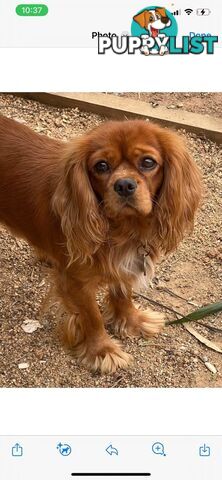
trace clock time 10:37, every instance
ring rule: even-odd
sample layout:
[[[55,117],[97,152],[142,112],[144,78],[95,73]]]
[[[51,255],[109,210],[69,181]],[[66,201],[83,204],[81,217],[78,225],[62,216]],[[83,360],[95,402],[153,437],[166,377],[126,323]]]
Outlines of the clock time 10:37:
[[[48,14],[48,8],[46,5],[42,4],[18,4],[16,8],[16,14],[20,16],[44,16]]]

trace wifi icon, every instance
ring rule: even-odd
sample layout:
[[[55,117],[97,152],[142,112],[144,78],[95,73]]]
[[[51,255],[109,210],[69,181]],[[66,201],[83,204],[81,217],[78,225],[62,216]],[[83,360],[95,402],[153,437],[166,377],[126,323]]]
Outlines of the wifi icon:
[[[185,9],[185,11],[187,15],[191,15],[193,11],[194,10],[190,8],[186,8],[188,9]]]

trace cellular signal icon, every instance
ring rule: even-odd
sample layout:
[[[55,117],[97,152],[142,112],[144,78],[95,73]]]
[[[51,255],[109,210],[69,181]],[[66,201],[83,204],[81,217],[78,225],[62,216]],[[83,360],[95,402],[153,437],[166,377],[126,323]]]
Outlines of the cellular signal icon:
[[[171,13],[175,16],[181,15],[181,10],[177,10],[174,12]]]
[[[184,10],[187,15],[191,15],[193,11],[193,9],[189,8],[188,8]]]

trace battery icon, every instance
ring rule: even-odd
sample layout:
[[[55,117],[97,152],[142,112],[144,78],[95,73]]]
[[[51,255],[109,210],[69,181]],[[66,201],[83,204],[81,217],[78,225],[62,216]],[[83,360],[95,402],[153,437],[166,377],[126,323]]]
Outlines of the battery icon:
[[[196,10],[196,14],[199,16],[206,16],[210,15],[211,11],[209,8],[199,8]]]

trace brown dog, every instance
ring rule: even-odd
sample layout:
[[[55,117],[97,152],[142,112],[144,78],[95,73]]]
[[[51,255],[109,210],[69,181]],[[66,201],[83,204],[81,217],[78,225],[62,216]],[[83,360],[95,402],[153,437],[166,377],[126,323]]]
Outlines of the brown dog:
[[[187,151],[182,140],[177,134],[144,121],[106,122],[81,137],[66,143],[35,133],[25,126],[7,118],[0,117],[0,221],[26,240],[50,259],[54,267],[57,292],[70,316],[64,328],[75,355],[94,371],[113,372],[119,367],[126,367],[130,361],[130,356],[122,351],[120,344],[109,337],[104,326],[104,320],[96,302],[96,294],[98,287],[106,285],[109,289],[105,317],[112,325],[116,335],[124,336],[133,335],[146,337],[158,333],[164,324],[162,315],[148,310],[144,312],[136,310],[132,301],[132,287],[150,276],[156,259],[160,254],[172,251],[182,239],[186,231],[192,229],[194,217],[200,198],[200,180],[197,168]]]

